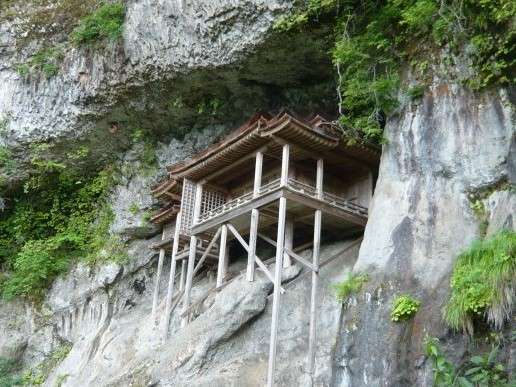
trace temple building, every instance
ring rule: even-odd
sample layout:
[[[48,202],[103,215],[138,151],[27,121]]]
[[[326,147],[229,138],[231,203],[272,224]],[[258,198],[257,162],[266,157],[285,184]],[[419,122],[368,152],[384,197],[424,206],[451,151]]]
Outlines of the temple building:
[[[294,264],[301,265],[312,272],[312,284],[308,363],[308,374],[313,373],[315,359],[317,290],[319,268],[325,264],[318,259],[321,239],[329,236],[341,239],[363,232],[376,178],[380,151],[374,147],[349,142],[335,125],[319,115],[309,119],[301,119],[287,112],[272,116],[259,113],[218,143],[195,155],[189,160],[168,167],[168,178],[153,188],[152,192],[163,204],[163,208],[152,218],[152,222],[163,225],[163,240],[154,246],[159,252],[158,270],[153,303],[153,314],[155,318],[159,297],[159,281],[167,252],[170,257],[171,267],[165,307],[165,329],[167,333],[171,314],[180,306],[184,325],[190,320],[191,291],[194,277],[202,273],[201,268],[206,265],[216,270],[216,287],[223,286],[227,279],[228,265],[233,259],[227,246],[238,243],[247,256],[246,279],[253,282],[257,270],[262,271],[274,285],[269,362],[267,385],[273,386],[276,354],[279,310],[283,289],[281,285],[282,269]],[[275,256],[270,261],[256,252],[259,239],[275,248]],[[298,251],[312,247],[312,259],[303,258]]]

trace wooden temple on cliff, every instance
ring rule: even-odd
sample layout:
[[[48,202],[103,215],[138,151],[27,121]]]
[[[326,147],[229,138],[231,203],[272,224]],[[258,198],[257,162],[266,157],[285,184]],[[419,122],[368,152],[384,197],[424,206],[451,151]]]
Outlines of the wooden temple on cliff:
[[[167,167],[168,178],[152,189],[153,194],[165,205],[151,220],[155,223],[163,225],[163,240],[154,246],[159,252],[158,269],[153,301],[153,316],[156,317],[159,295],[159,278],[168,252],[171,264],[165,311],[165,337],[168,332],[171,314],[180,305],[183,325],[188,323],[191,315],[191,291],[194,278],[205,264],[217,268],[216,287],[221,287],[227,279],[228,262],[233,259],[228,254],[228,242],[237,240],[247,254],[247,281],[254,281],[256,270],[261,270],[274,285],[269,362],[266,385],[273,386],[276,354],[279,310],[283,289],[281,285],[282,270],[293,264],[301,264],[312,272],[311,304],[309,336],[308,373],[313,375],[315,358],[317,293],[318,275],[321,264],[319,257],[322,230],[336,234],[343,238],[364,230],[380,157],[377,149],[359,144],[350,145],[334,125],[319,115],[309,119],[301,119],[287,112],[273,116],[257,114],[220,142],[195,155],[189,160]],[[275,260],[267,261],[257,255],[257,239],[261,239],[275,248]],[[293,244],[312,245],[312,259],[302,258]],[[274,263],[274,274],[268,267]]]

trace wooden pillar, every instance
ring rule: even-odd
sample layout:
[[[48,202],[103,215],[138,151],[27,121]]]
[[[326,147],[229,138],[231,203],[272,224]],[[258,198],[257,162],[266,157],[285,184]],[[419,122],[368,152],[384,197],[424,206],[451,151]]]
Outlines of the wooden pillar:
[[[191,290],[193,279],[193,273],[195,265],[196,252],[197,244],[198,239],[196,235],[191,235],[190,239],[189,252],[187,271],[183,303],[183,314],[185,314],[189,307],[190,301]],[[202,184],[197,184],[196,187],[193,216],[192,227],[197,223],[200,215],[202,202],[202,191],[203,187]],[[189,317],[188,315],[184,315],[181,325],[184,326],[188,323]]]
[[[276,256],[273,300],[269,357],[267,380],[267,387],[272,387],[274,384],[274,375],[276,358],[278,326],[281,291],[281,286],[283,263],[285,233],[286,209],[287,205],[286,198],[282,197],[279,200],[278,223],[276,246]],[[285,186],[288,181],[289,145],[286,143],[283,147],[282,161],[281,180],[281,186]]]
[[[281,172],[280,185],[285,187],[288,183],[289,171],[289,161],[290,145],[288,144],[284,144],[282,148],[282,161]]]
[[[217,274],[216,285],[217,288],[222,286],[225,277],[227,272],[227,267],[228,261],[226,252],[227,244],[227,233],[228,229],[226,224],[221,225],[221,234],[219,244],[219,257]]]
[[[152,312],[151,316],[155,321],[158,303],[159,293],[159,287],[160,279],[162,272],[163,264],[165,253],[165,249],[161,248],[159,251],[158,265],[154,290],[152,306]],[[165,226],[163,226],[162,235],[162,242],[165,238]]]
[[[285,232],[285,248],[292,250],[293,248],[294,226],[294,223],[292,219],[287,215],[286,219]],[[283,260],[283,267],[286,268],[291,266],[292,264],[292,260],[290,256],[286,253],[284,253]]]
[[[322,214],[321,210],[316,210],[314,220],[314,229],[313,252],[312,262],[317,271],[312,272],[311,298],[310,311],[309,340],[309,367],[308,372],[313,385],[313,380],[315,368],[316,340],[316,327],[317,291],[319,275],[318,271],[319,262],[320,242],[322,219]],[[316,185],[317,198],[322,199],[323,197],[323,160],[319,159],[317,162]]]
[[[248,261],[246,277],[247,281],[254,281],[255,265],[256,248],[258,227],[259,221],[259,209],[252,209],[251,214],[251,218],[249,240]],[[263,161],[263,154],[260,150],[256,154],[255,166],[255,170],[253,192],[253,198],[257,198],[259,196],[261,185]]]
[[[181,263],[181,267],[180,280],[179,289],[180,291],[184,291],[186,279],[187,265],[187,260],[183,259]]]
[[[170,269],[168,286],[166,298],[165,321],[164,328],[164,338],[167,339],[171,316],[172,298],[173,298],[175,277],[176,271],[177,261],[176,259],[179,246],[180,233],[181,223],[181,210],[177,215],[176,220],[172,250],[171,259],[171,265]]]

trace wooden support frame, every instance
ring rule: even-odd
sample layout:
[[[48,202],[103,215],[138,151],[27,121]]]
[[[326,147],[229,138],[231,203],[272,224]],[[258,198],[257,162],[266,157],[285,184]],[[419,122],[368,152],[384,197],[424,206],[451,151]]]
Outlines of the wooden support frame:
[[[161,248],[159,251],[158,264],[155,283],[154,290],[152,306],[152,311],[151,315],[153,320],[155,321],[158,304],[159,292],[159,288],[162,271],[165,254],[165,249]],[[161,241],[165,240],[166,232],[165,227],[163,227],[162,232],[162,236]]]
[[[312,271],[312,277],[311,292],[310,313],[309,336],[309,349],[308,372],[312,386],[313,385],[315,368],[316,342],[316,320],[317,298],[317,291],[319,276],[319,271]],[[320,243],[322,219],[322,211],[319,209],[315,211],[314,220],[314,238],[312,263],[315,267],[319,267]],[[317,160],[316,183],[317,198],[322,198],[324,190],[323,189],[323,179],[324,169],[323,158]]]
[[[169,326],[171,317],[172,309],[172,301],[176,271],[177,261],[177,253],[179,248],[179,244],[181,223],[182,216],[180,210],[176,218],[172,251],[171,258],[171,265],[170,269],[168,286],[166,298],[165,319],[164,328],[164,338],[166,339],[168,335]],[[182,291],[181,287],[179,290]]]
[[[216,288],[222,287],[227,271],[227,256],[226,252],[227,244],[227,235],[228,225],[223,224],[219,230],[221,231],[220,235],[219,252],[219,258],[217,270]]]
[[[254,207],[251,211],[251,215],[249,239],[248,260],[246,276],[247,281],[254,281],[256,248],[258,227],[259,223],[259,210]],[[257,151],[255,157],[255,170],[253,190],[253,200],[259,197],[262,179],[263,157],[263,152]]]
[[[283,264],[284,244],[285,229],[286,207],[287,205],[286,198],[282,197],[279,202],[278,221],[277,238],[274,285],[273,300],[270,343],[267,379],[267,387],[272,387],[274,384],[274,375],[276,358],[277,346],[278,325],[281,291],[280,292],[281,285]],[[283,147],[288,147],[288,144]]]
[[[187,311],[189,306],[195,261],[198,238],[196,235],[191,235],[190,240],[189,253],[184,296],[182,308],[183,312]],[[196,186],[195,197],[193,219],[193,226],[197,223],[199,218],[201,207],[203,185],[198,182]],[[181,325],[184,326],[188,323],[189,317],[187,314],[182,320]]]
[[[284,249],[285,253],[289,255],[292,259],[293,258],[304,265],[310,270],[318,272],[319,268],[311,263],[307,260],[291,250],[285,247]]]
[[[244,239],[232,224],[228,223],[227,226],[228,228],[244,248],[247,251],[249,251],[249,246],[245,241]],[[256,263],[269,279],[273,284],[274,282],[274,278],[264,263],[259,257],[255,255],[255,261]],[[281,288],[281,292],[283,293],[285,289]]]
[[[195,276],[202,266],[202,265],[208,256],[213,247],[221,234],[221,228],[219,228],[209,243],[194,269],[193,273],[193,277],[196,277]]]

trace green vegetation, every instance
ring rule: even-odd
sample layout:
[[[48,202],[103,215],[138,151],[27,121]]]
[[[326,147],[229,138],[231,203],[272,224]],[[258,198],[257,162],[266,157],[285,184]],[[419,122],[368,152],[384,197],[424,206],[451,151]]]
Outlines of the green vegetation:
[[[360,292],[363,286],[369,279],[367,274],[353,273],[348,273],[347,278],[342,282],[333,286],[335,291],[337,300],[341,302],[345,301],[352,295]]]
[[[444,319],[449,326],[457,330],[461,329],[472,335],[474,331],[474,319],[483,316],[487,316],[487,321],[497,328],[501,328],[506,320],[510,318],[513,309],[513,297],[516,286],[516,233],[509,231],[503,231],[487,240],[477,241],[466,251],[459,256],[455,265],[451,280],[451,296],[443,311]]]
[[[107,3],[98,8],[95,12],[81,19],[79,25],[72,31],[71,36],[72,42],[78,45],[86,45],[98,42],[106,39],[115,40],[119,39],[121,37],[125,14],[125,6],[121,3]]]
[[[488,353],[471,357],[463,366],[457,368],[454,364],[447,359],[440,348],[439,341],[435,338],[426,338],[425,343],[425,349],[426,355],[432,360],[434,375],[434,386],[439,387],[479,387],[483,386],[498,387],[509,387],[508,375],[503,364],[497,362],[497,357],[499,349],[499,345],[493,345],[492,350]]]
[[[421,304],[419,301],[409,295],[403,295],[396,298],[393,303],[393,307],[391,313],[391,320],[394,322],[398,322],[407,320],[411,318],[418,311]]]
[[[61,46],[55,46],[53,47],[43,48],[31,57],[26,63],[20,64],[16,67],[18,72],[21,76],[27,76],[31,74],[42,73],[48,78],[49,78],[57,74],[59,70],[59,64],[63,57],[63,52]]]
[[[114,216],[106,201],[110,188],[114,183],[113,168],[108,168],[98,172],[87,173],[45,157],[49,150],[48,144],[41,144],[32,148],[32,165],[34,169],[21,190],[14,195],[13,205],[3,213],[0,222],[0,267],[4,272],[0,281],[0,289],[4,297],[22,296],[36,300],[40,299],[49,285],[55,277],[66,271],[71,263],[80,259],[93,263],[99,260],[120,260],[125,259],[124,247],[121,241],[109,235],[109,228]],[[80,148],[80,152],[72,152],[74,159],[79,153],[84,154],[84,150]]]
[[[402,67],[407,64],[424,84],[431,76],[430,63],[422,58],[435,58],[435,65],[440,60],[452,65],[459,57],[472,64],[472,72],[461,79],[462,74],[452,74],[460,81],[475,89],[496,85],[507,85],[514,81],[514,72],[516,64],[516,26],[513,21],[516,14],[516,3],[512,0],[379,0],[310,0],[300,3],[298,10],[288,17],[281,19],[275,26],[278,31],[290,31],[295,29],[314,28],[321,24],[330,23],[334,26],[335,45],[332,54],[339,78],[340,122],[344,133],[353,140],[382,142],[382,129],[386,116],[391,115],[398,104],[399,76]],[[423,91],[422,86],[417,90],[409,91],[409,95],[420,97]],[[435,54],[446,52],[445,58]]]
[[[32,386],[43,385],[52,371],[54,369],[64,360],[70,351],[72,347],[72,345],[68,343],[64,343],[56,348],[44,361],[39,364],[33,369],[27,371],[23,373],[22,379],[23,385],[28,386]]]
[[[11,359],[0,357],[0,387],[7,387],[20,386],[22,385],[21,380],[17,375],[19,371],[19,363]]]

